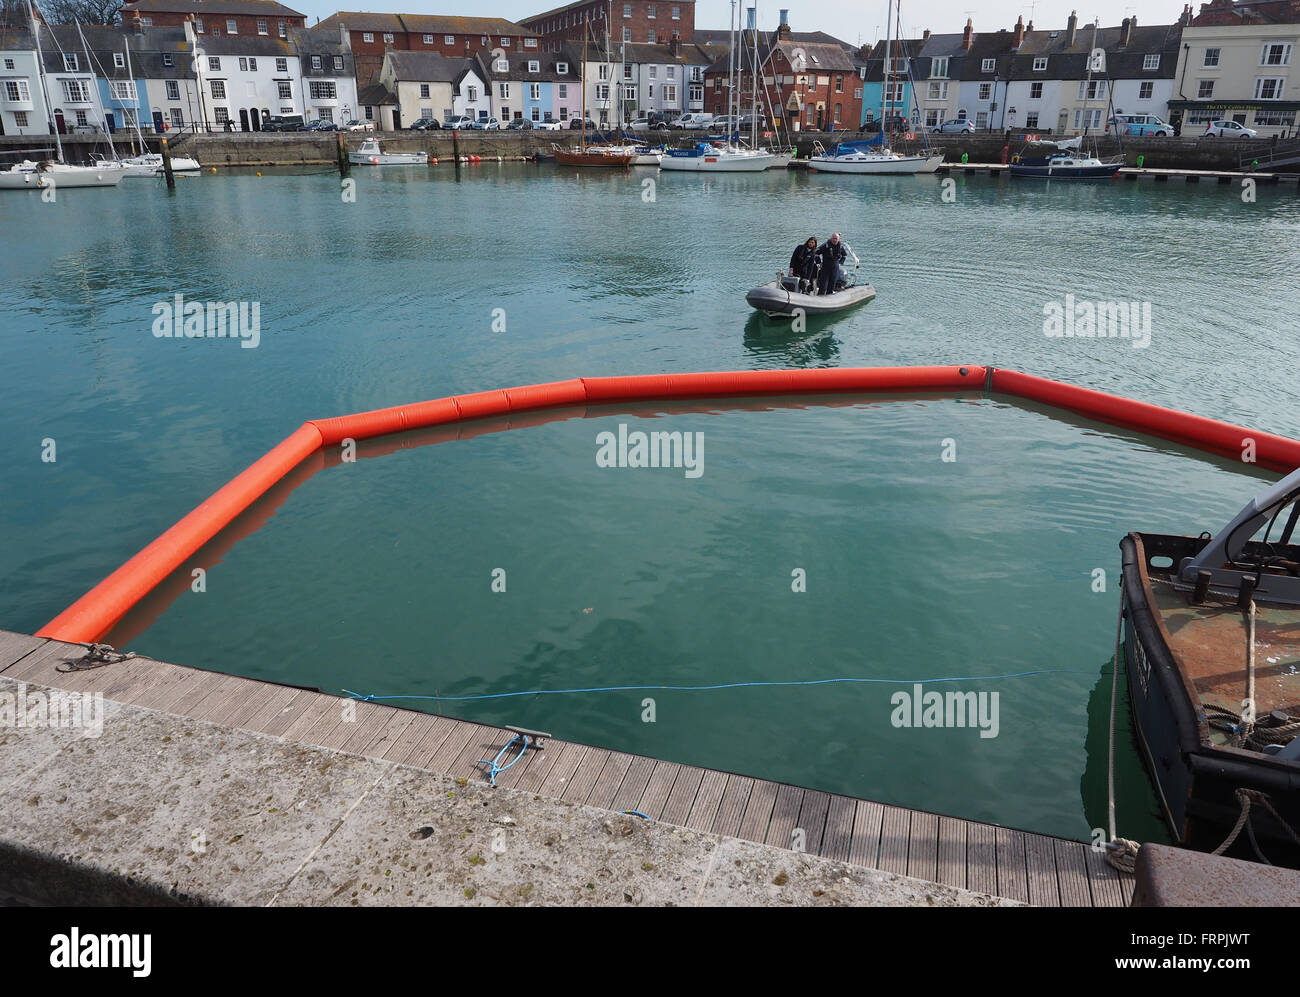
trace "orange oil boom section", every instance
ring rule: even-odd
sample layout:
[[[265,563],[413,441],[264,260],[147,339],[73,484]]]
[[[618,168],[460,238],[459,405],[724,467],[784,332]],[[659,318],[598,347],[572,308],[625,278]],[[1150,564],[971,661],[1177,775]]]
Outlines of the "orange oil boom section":
[[[1015,371],[979,366],[925,366],[915,367],[737,371],[585,378],[487,391],[308,422],[207,499],[42,628],[38,636],[70,642],[91,642],[100,638],[163,579],[312,454],[348,439],[363,439],[456,422],[558,407],[743,396],[985,391],[1023,398],[1220,455],[1239,458],[1251,446],[1257,465],[1285,473],[1300,465],[1300,441]]]

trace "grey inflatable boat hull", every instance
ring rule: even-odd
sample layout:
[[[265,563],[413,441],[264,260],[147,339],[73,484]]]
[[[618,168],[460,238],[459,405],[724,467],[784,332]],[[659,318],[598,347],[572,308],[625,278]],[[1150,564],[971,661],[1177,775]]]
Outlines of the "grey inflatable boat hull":
[[[854,285],[829,295],[811,295],[788,290],[782,287],[780,282],[775,280],[751,290],[746,296],[747,304],[772,316],[792,316],[799,310],[805,315],[816,315],[831,314],[872,300],[877,295],[871,284]]]

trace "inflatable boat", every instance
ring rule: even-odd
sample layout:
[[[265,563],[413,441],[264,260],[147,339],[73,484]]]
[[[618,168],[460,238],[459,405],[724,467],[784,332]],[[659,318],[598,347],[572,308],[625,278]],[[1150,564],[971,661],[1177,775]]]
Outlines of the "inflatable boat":
[[[798,313],[809,315],[832,314],[868,302],[877,296],[871,284],[854,284],[827,295],[806,294],[798,290],[799,283],[797,278],[783,274],[775,280],[750,290],[746,297],[747,303],[752,307],[774,317],[790,317]]]

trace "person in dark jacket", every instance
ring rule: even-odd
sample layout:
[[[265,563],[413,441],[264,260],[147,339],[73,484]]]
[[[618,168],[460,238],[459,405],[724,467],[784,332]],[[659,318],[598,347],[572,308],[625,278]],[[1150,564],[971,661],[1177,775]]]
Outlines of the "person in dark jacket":
[[[817,254],[820,270],[818,277],[818,293],[825,295],[834,292],[841,275],[841,268],[847,257],[846,245],[841,241],[840,233],[834,233],[830,239],[817,250]]]
[[[790,275],[799,279],[799,288],[801,292],[807,293],[811,292],[817,261],[817,241],[815,237],[809,237],[805,242],[796,247],[790,261]]]

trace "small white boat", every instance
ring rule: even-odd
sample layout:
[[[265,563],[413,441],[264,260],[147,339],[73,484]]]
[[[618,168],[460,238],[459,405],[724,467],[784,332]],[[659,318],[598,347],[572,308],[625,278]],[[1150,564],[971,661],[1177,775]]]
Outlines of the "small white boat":
[[[637,166],[660,166],[663,155],[662,150],[647,146],[628,144],[626,145],[590,145],[585,148],[588,153],[597,153],[609,155],[631,155],[630,165]]]
[[[747,304],[773,317],[791,317],[798,313],[806,315],[818,315],[831,314],[870,301],[877,296],[872,284],[853,284],[829,294],[817,295],[800,292],[798,278],[782,275],[776,279],[751,290],[746,295]]]
[[[145,153],[140,155],[125,158],[120,161],[127,177],[139,176],[146,177],[154,177],[163,175],[164,171],[161,153]],[[201,165],[195,158],[180,156],[171,157],[173,174],[197,173],[201,172]]]
[[[382,151],[379,141],[374,138],[368,138],[363,141],[357,151],[349,153],[349,162],[356,164],[381,165],[426,165],[428,161],[428,156],[426,152],[406,153],[386,153]]]
[[[125,176],[125,171],[115,164],[90,166],[79,166],[56,162],[36,163],[24,161],[0,173],[0,189],[43,189],[52,185],[56,189],[62,189],[117,186]]]
[[[673,171],[718,172],[760,172],[767,169],[774,162],[775,156],[765,150],[751,150],[732,145],[719,145],[708,142],[699,142],[691,149],[670,149],[660,162],[661,169]]]
[[[883,146],[871,148],[879,139],[859,142],[842,143],[829,151],[821,150],[809,159],[810,169],[821,172],[857,174],[933,174],[944,160],[942,152],[928,152],[912,155],[898,154]]]

